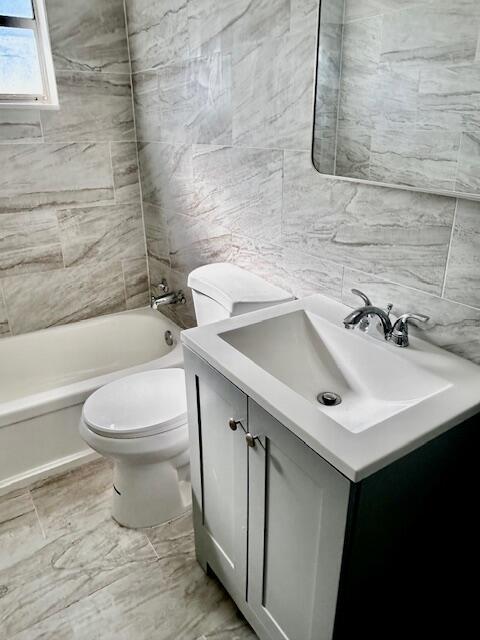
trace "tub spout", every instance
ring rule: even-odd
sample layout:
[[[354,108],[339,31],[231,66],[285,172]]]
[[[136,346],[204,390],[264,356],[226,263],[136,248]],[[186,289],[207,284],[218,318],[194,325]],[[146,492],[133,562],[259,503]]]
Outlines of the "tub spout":
[[[174,291],[169,293],[165,293],[157,297],[153,295],[151,297],[151,308],[156,311],[160,306],[169,305],[184,304],[186,303],[186,299],[183,291],[179,290],[180,291]]]

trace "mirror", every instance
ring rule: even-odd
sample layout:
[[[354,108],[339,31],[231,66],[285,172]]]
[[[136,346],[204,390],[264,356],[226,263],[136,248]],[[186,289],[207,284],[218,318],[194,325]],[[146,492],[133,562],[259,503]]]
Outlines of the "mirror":
[[[361,181],[428,192],[480,199],[480,0],[321,0],[313,152],[313,163],[320,173]]]

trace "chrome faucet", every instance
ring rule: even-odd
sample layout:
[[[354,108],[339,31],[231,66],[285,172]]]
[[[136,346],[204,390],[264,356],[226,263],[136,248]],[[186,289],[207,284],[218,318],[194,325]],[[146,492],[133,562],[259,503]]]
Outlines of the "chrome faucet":
[[[385,340],[392,342],[395,346],[406,347],[409,345],[409,321],[414,320],[420,322],[427,322],[430,317],[420,314],[415,314],[407,313],[399,317],[393,325],[389,315],[393,305],[389,304],[386,311],[371,304],[369,298],[360,291],[353,289],[352,292],[361,297],[365,301],[365,306],[356,309],[349,314],[343,321],[344,325],[347,329],[352,329],[359,325],[362,329],[362,325],[367,319],[367,328],[368,326],[370,317],[375,316],[379,318]]]
[[[380,308],[372,305],[366,305],[353,311],[344,320],[344,325],[347,329],[356,327],[364,318],[368,318],[368,316],[377,316],[382,324],[384,334],[386,339],[392,333],[393,327],[387,312]]]
[[[389,336],[389,340],[398,347],[406,347],[409,345],[408,324],[409,320],[414,320],[418,322],[426,323],[431,317],[421,314],[406,313],[398,318],[393,327],[391,335]]]
[[[161,295],[157,296],[152,295],[150,305],[153,310],[157,310],[160,306],[176,304],[186,304],[186,298],[182,290],[170,292],[169,287],[167,282],[164,278],[159,285],[158,283],[156,288],[163,292]]]

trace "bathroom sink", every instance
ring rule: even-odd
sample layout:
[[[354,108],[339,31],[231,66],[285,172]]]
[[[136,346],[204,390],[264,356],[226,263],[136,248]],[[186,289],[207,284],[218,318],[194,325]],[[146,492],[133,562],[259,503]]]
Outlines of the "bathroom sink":
[[[401,356],[393,345],[378,344],[373,338],[359,336],[355,331],[346,331],[343,325],[337,326],[317,315],[303,309],[220,334],[221,338],[278,380],[316,406],[319,411],[323,411],[342,426],[354,433],[362,431],[449,387],[451,383],[414,365]]]
[[[358,329],[346,330],[342,320],[352,311],[347,306],[318,294],[192,329],[181,333],[184,346],[196,353],[346,476],[356,482],[464,421],[480,411],[480,367],[413,335],[407,348],[401,348],[382,339],[378,340]]]

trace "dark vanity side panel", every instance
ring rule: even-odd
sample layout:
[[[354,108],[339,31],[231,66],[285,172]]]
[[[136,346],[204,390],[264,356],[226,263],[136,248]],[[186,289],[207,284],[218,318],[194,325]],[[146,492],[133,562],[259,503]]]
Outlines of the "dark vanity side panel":
[[[477,611],[479,562],[478,493],[480,415],[465,422],[352,487],[334,635],[334,640],[350,640],[354,637],[372,640],[431,638],[460,639],[478,635]]]

